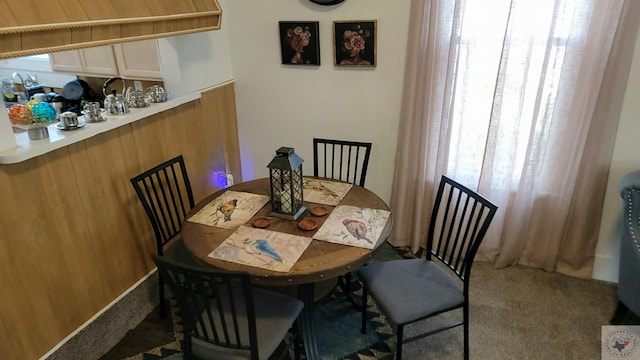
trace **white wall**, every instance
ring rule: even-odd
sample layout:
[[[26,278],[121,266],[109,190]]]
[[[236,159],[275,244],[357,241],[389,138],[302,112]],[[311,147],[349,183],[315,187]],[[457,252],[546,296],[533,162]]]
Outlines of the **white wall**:
[[[158,44],[164,81],[169,97],[177,97],[208,88],[232,80],[232,72],[229,45],[229,26],[224,23],[226,14],[223,13],[223,25],[220,30],[158,39]],[[220,1],[220,6],[225,9],[225,1]]]
[[[638,146],[640,131],[640,101],[637,100],[640,93],[640,35],[636,41],[632,64],[619,124],[604,205],[593,273],[594,278],[618,283],[618,270],[620,253],[619,230],[622,208],[622,201],[618,187],[622,179],[626,174],[640,169],[640,152]]]
[[[223,8],[223,27],[229,26],[231,58],[236,86],[239,131],[244,181],[268,176],[267,165],[280,146],[294,147],[297,153],[304,159],[303,172],[308,175],[313,173],[312,138],[319,137],[372,142],[372,155],[367,176],[366,186],[388,202],[390,198],[396,148],[410,5],[410,1],[364,0],[348,0],[336,6],[321,6],[306,0],[272,0],[266,1],[228,0]],[[337,20],[366,20],[377,19],[377,67],[370,68],[334,67],[333,62],[332,21]],[[321,66],[281,65],[278,21],[319,21]]]

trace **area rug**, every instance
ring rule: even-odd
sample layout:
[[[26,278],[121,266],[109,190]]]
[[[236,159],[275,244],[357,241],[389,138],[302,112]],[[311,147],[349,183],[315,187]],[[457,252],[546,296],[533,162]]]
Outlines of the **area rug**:
[[[316,324],[316,335],[318,350],[322,360],[354,360],[377,359],[391,359],[395,340],[389,327],[374,305],[369,306],[368,314],[367,335],[360,333],[361,312],[353,306],[340,291],[336,289],[334,293],[316,303],[314,309]],[[128,360],[183,360],[178,341],[176,341],[127,359]],[[361,291],[357,289],[356,294]]]
[[[380,314],[375,306],[370,306],[368,312],[367,334],[360,333],[361,312],[348,301],[341,292],[337,291],[329,297],[316,303],[314,310],[316,322],[316,335],[318,351],[322,359],[331,360],[347,359],[351,360],[372,359],[383,359],[387,355],[391,355],[395,341],[391,329]],[[358,296],[360,290],[355,292]]]

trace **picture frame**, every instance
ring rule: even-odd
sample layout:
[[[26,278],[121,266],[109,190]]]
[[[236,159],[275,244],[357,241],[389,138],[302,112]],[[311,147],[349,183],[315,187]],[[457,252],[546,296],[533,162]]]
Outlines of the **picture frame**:
[[[344,1],[345,0],[309,0],[312,2],[319,5],[328,6],[335,5],[340,3]]]
[[[313,65],[320,66],[319,29],[319,21],[279,21],[280,44],[281,48],[282,64],[287,65]]]
[[[353,20],[349,21],[333,21],[334,63],[335,66],[356,66],[375,67],[377,64],[376,56],[377,36],[377,20]]]

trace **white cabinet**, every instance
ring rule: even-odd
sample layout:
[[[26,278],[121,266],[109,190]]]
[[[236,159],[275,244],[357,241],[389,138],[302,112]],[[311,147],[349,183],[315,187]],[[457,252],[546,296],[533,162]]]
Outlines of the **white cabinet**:
[[[74,51],[66,51],[53,53],[49,54],[49,59],[51,66],[51,68],[55,71],[63,72],[80,73],[84,71],[82,67],[80,59],[80,55],[81,51],[72,50]]]
[[[50,54],[51,67],[55,71],[69,72],[79,75],[86,76],[113,77],[117,76],[127,79],[154,80],[162,80],[162,74],[159,60],[156,40],[141,41],[60,52]]]
[[[125,78],[145,79],[154,80],[162,80],[162,72],[160,66],[157,42],[156,40],[144,40],[146,41],[131,42],[113,45],[114,52],[119,71],[120,77]]]
[[[118,68],[113,51],[111,46],[98,47],[54,53],[50,55],[51,66],[54,71],[72,72],[78,75],[95,76],[105,76],[109,77],[118,75]]]

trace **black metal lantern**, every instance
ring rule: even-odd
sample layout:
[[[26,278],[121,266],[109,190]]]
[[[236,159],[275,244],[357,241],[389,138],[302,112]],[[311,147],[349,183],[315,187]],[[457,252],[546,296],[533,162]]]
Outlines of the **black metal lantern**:
[[[271,216],[292,220],[297,220],[306,210],[303,206],[303,185],[302,164],[304,160],[295,153],[293,148],[285,147],[281,147],[276,151],[276,155],[268,166],[270,173],[271,198],[272,210]]]

